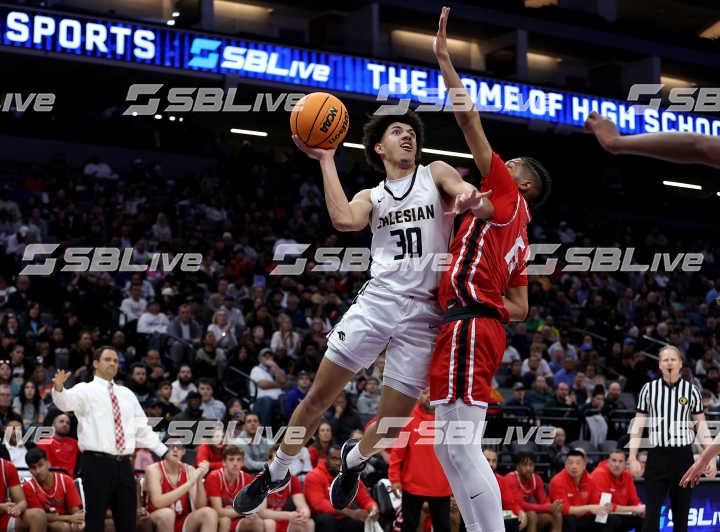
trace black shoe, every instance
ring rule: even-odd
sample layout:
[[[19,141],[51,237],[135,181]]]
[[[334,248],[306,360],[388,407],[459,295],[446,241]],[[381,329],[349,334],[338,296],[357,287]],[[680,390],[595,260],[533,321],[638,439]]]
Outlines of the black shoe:
[[[342,510],[346,508],[352,503],[356,496],[359,487],[360,475],[366,466],[366,462],[352,469],[347,466],[347,455],[353,447],[357,446],[360,440],[350,439],[346,441],[341,450],[341,468],[339,473],[333,481],[330,487],[330,501],[335,510]]]
[[[283,480],[273,482],[270,475],[269,466],[265,464],[263,471],[249,484],[238,493],[233,502],[233,507],[236,512],[242,515],[249,515],[257,512],[260,508],[269,493],[273,493],[284,489],[289,483],[291,479],[291,475],[289,471]]]

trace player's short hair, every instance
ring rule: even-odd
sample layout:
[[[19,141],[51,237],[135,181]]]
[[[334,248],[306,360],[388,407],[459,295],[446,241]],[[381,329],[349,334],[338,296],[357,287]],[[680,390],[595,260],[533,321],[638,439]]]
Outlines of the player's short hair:
[[[536,464],[535,456],[531,453],[527,452],[522,452],[517,454],[515,461],[516,465],[519,465],[525,463],[529,463]]]
[[[567,454],[567,458],[569,458],[575,456],[580,457],[584,460],[587,460],[587,456],[581,451],[576,449],[570,449],[568,453]]]
[[[415,159],[415,165],[419,164],[422,156],[422,150],[424,139],[424,124],[418,114],[412,110],[408,110],[403,115],[372,115],[363,127],[363,137],[362,142],[365,148],[365,156],[368,163],[373,169],[384,174],[385,168],[382,159],[375,151],[374,146],[380,142],[386,131],[391,124],[398,122],[410,125],[415,132],[417,149]]]
[[[223,448],[222,455],[223,460],[230,456],[241,456],[244,460],[245,453],[244,449],[237,445],[228,445]]]
[[[41,460],[47,460],[47,456],[44,450],[40,448],[36,447],[26,452],[25,459],[26,463],[28,467],[31,467]]]
[[[526,163],[526,167],[529,171],[529,176],[537,192],[532,194],[528,199],[532,207],[536,209],[545,203],[550,195],[552,187],[552,181],[549,173],[543,165],[537,160],[533,158],[524,156],[519,158]]]

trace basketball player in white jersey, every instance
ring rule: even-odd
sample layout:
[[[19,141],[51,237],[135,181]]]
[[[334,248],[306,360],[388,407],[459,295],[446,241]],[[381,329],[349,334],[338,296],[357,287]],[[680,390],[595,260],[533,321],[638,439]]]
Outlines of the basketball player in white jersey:
[[[309,148],[298,137],[292,137],[298,147],[312,158],[320,161],[326,202],[334,228],[341,231],[360,231],[369,224],[373,233],[371,278],[361,290],[344,316],[328,335],[328,347],[311,389],[292,415],[289,426],[306,428],[303,444],[288,443],[287,434],[271,465],[235,497],[234,508],[240,514],[257,512],[268,493],[283,489],[290,478],[289,467],[301,448],[315,431],[325,411],[359,370],[370,367],[380,353],[386,349],[383,389],[377,415],[378,421],[369,427],[361,441],[350,440],[343,445],[341,471],[331,486],[331,503],[341,514],[355,496],[361,472],[367,460],[398,436],[405,423],[395,423],[387,429],[382,422],[384,418],[408,418],[426,384],[433,347],[442,318],[440,309],[430,293],[438,284],[441,271],[433,271],[426,258],[447,253],[455,214],[469,209],[481,219],[494,215],[492,203],[473,186],[463,180],[454,168],[439,160],[425,166],[419,165],[424,133],[422,122],[416,113],[409,111],[403,115],[376,115],[365,125],[363,142],[367,159],[373,168],[386,174],[386,178],[373,188],[360,191],[349,202],[342,188],[334,162],[334,150]],[[422,262],[423,266],[413,268],[413,262]]]

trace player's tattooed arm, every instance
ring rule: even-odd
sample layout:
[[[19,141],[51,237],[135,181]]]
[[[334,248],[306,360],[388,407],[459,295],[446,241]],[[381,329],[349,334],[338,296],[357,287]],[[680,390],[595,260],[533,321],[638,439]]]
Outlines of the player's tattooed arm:
[[[448,94],[448,101],[453,105],[453,109],[456,120],[462,131],[478,168],[484,177],[488,175],[491,169],[492,156],[493,152],[482,125],[479,114],[453,66],[447,46],[446,26],[450,8],[443,7],[439,23],[439,28],[434,42],[433,49],[442,72],[443,78]]]
[[[601,145],[606,151],[615,154],[629,154],[645,156],[678,163],[695,164],[704,164],[720,169],[720,138],[692,133],[667,132],[633,135],[621,135],[613,122],[593,111],[585,123],[585,130],[594,134]]]

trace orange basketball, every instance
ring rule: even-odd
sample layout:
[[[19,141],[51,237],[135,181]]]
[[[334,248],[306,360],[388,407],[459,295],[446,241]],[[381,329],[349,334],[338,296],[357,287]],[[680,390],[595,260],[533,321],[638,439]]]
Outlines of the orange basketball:
[[[304,96],[296,105],[291,113],[290,122],[292,134],[299,136],[302,141],[309,146],[326,149],[337,147],[343,140],[349,128],[349,116],[343,103],[336,97],[328,93],[316,92]]]

